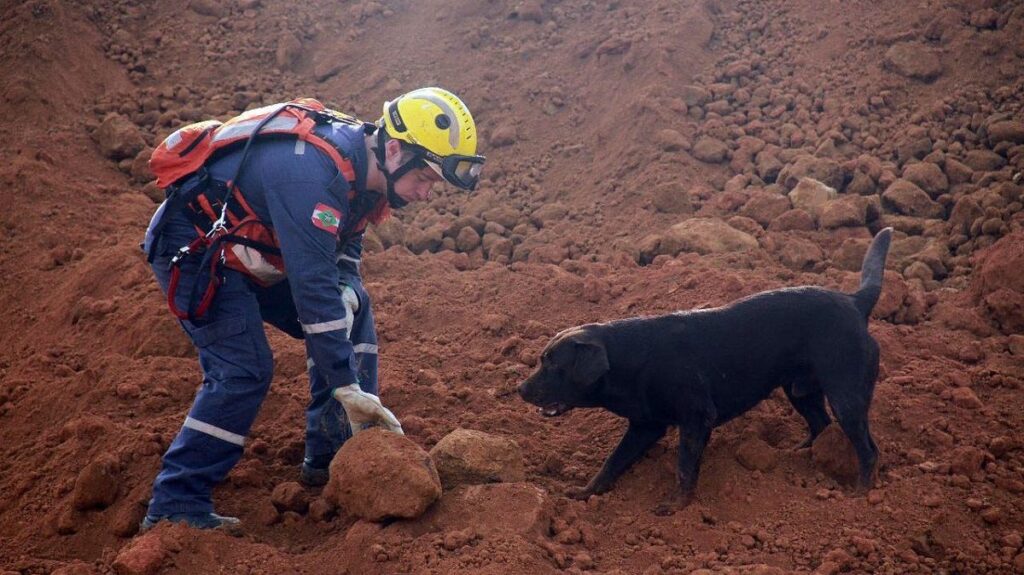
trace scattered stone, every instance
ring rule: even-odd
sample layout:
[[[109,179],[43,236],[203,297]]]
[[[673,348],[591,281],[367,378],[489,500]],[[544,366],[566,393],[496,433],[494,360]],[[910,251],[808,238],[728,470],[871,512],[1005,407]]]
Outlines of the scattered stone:
[[[777,450],[760,438],[753,438],[747,440],[740,444],[736,451],[735,455],[738,462],[745,468],[751,471],[768,471],[774,468],[778,460]]]
[[[784,167],[779,173],[778,182],[790,191],[800,184],[802,180],[806,178],[823,184],[827,187],[837,190],[841,188],[845,179],[843,167],[834,160],[827,158],[820,158],[809,155],[802,155],[792,163]]]
[[[792,209],[785,212],[772,220],[768,227],[769,231],[790,231],[794,230],[805,231],[813,231],[817,227],[813,216],[805,210],[801,209]]]
[[[653,187],[651,198],[652,205],[660,212],[674,214],[691,213],[694,209],[693,202],[689,194],[676,183],[663,183]]]
[[[949,183],[948,179],[939,166],[930,162],[917,162],[905,166],[903,172],[903,179],[910,181],[925,191],[933,199],[948,191],[949,187]]]
[[[518,133],[515,125],[511,123],[505,123],[495,128],[491,134],[488,142],[491,148],[497,148],[514,145],[518,140]]]
[[[965,156],[964,163],[972,170],[976,172],[989,172],[999,170],[1006,164],[1006,160],[998,154],[990,150],[978,149],[968,151]]]
[[[837,197],[837,193],[836,189],[825,184],[820,181],[807,177],[803,177],[799,181],[794,188],[789,192],[788,196],[794,208],[801,209],[813,215],[818,214],[823,206],[829,201]]]
[[[481,245],[481,236],[471,226],[466,226],[461,229],[455,239],[456,246],[459,251],[469,253]]]
[[[681,252],[695,252],[703,255],[714,253],[745,251],[753,250],[759,247],[757,239],[751,235],[736,229],[719,219],[715,218],[692,218],[672,226],[661,239],[660,253],[675,255]]]
[[[277,67],[282,70],[286,70],[292,68],[303,53],[303,46],[301,41],[295,34],[289,33],[284,33],[278,40],[275,53],[275,59]]]
[[[118,114],[108,114],[93,135],[103,155],[113,160],[120,160],[128,158],[133,158],[147,146],[138,127],[128,119]]]
[[[322,497],[317,497],[309,504],[308,511],[308,515],[313,521],[320,522],[328,521],[335,515],[335,507],[326,499]]]
[[[710,163],[720,163],[726,160],[728,153],[728,146],[722,141],[712,137],[705,136],[699,139],[693,147],[692,152],[693,157],[703,162]]]
[[[120,479],[118,475],[119,469],[119,463],[113,455],[105,454],[88,464],[80,473],[75,483],[73,494],[73,504],[76,510],[85,510],[97,508],[104,508],[112,504],[116,499],[119,487]]]
[[[303,486],[297,482],[292,481],[279,484],[274,489],[271,495],[271,500],[275,507],[282,512],[287,511],[293,511],[299,513],[303,513],[308,509],[309,501]]]
[[[980,408],[984,405],[971,388],[967,387],[958,387],[951,390],[950,394],[953,402],[956,406],[967,409],[976,409]]]
[[[224,17],[227,6],[224,4],[215,0],[190,0],[188,6],[192,11],[200,15],[217,18]]]
[[[157,533],[148,533],[133,541],[119,553],[113,563],[114,572],[118,575],[155,575],[158,571],[168,552],[161,539]]]
[[[443,488],[448,489],[460,484],[470,484],[496,482],[516,482],[525,480],[525,476],[522,452],[517,444],[509,439],[479,431],[459,428],[453,431],[441,439],[430,451],[430,455],[434,462],[442,482]]]
[[[531,483],[493,483],[476,485],[463,485],[446,492],[440,501],[415,522],[396,522],[386,528],[399,534],[416,537],[426,533],[448,530],[453,526],[469,530],[486,538],[505,537],[509,535],[528,536],[547,534],[551,524],[550,510],[552,506],[545,491]]]
[[[426,452],[406,437],[380,429],[369,429],[358,434],[346,442],[335,456],[330,467],[330,479],[323,492],[328,501],[356,516],[373,521],[380,521],[390,517],[413,518],[420,516],[442,494],[441,482],[432,460]]]
[[[924,82],[932,82],[942,74],[942,65],[937,55],[922,44],[914,42],[904,42],[895,44],[888,49],[884,58],[885,66],[900,75]]]
[[[782,264],[791,269],[798,271],[807,271],[811,270],[824,259],[824,252],[817,244],[807,239],[798,237],[785,237],[778,241],[777,255]]]
[[[989,125],[987,129],[989,142],[991,146],[1004,142],[1009,142],[1015,144],[1020,144],[1024,143],[1024,122],[1020,121],[1000,121]]]
[[[787,196],[776,193],[762,191],[753,194],[740,210],[740,214],[750,218],[765,227],[769,226],[771,222],[792,208],[792,204],[790,200]]]
[[[856,195],[845,195],[834,200],[826,202],[820,209],[819,216],[820,227],[827,229],[832,229],[844,227],[855,227],[864,226],[867,218],[868,202],[864,197]]]
[[[973,446],[962,446],[953,450],[950,456],[950,471],[954,474],[963,475],[973,479],[980,479],[979,475],[982,471],[982,466],[986,459],[985,452]]]
[[[690,149],[690,144],[686,137],[676,130],[667,128],[658,131],[655,135],[655,142],[662,151],[671,152],[682,150]]]
[[[899,179],[892,183],[882,195],[883,205],[901,214],[914,217],[935,218],[941,217],[944,211],[941,205],[933,201],[925,191],[910,181],[903,179]]]

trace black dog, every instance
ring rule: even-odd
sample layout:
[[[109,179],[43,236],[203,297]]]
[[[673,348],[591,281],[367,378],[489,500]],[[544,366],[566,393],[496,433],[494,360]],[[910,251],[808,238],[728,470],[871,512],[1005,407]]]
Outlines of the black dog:
[[[832,421],[825,407],[825,399],[855,449],[859,460],[859,488],[866,489],[871,485],[879,452],[869,432],[868,415],[879,365],[879,347],[867,330],[867,320],[881,292],[883,269],[893,230],[886,228],[876,235],[863,261],[859,291],[849,295],[817,287],[784,288],[752,295],[724,307],[579,326],[562,331],[543,349],[538,370],[518,387],[523,399],[540,407],[543,415],[556,416],[576,407],[602,407],[629,420],[629,428],[598,474],[575,497],[603,493],[673,425],[679,427],[678,479],[684,505],[690,501],[697,481],[700,459],[713,429],[751,409],[780,386],[810,429],[804,448]]]

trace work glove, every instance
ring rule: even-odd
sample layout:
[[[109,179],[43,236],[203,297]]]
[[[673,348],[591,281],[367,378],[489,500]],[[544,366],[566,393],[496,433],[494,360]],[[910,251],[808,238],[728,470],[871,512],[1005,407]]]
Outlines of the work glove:
[[[404,436],[404,432],[399,421],[390,410],[384,407],[377,396],[361,390],[358,384],[351,385],[335,389],[332,394],[335,399],[340,402],[345,410],[353,436],[367,426],[376,425]]]

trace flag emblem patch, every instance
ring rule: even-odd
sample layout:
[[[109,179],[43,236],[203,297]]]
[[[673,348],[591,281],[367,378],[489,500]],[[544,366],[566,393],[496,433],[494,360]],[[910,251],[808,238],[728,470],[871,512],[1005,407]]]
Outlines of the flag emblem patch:
[[[311,219],[313,225],[323,230],[333,233],[337,233],[341,220],[341,211],[322,203],[318,203],[315,207]]]

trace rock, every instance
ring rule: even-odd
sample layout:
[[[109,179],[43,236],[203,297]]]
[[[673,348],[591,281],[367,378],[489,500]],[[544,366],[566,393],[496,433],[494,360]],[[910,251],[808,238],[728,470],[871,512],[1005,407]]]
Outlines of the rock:
[[[699,139],[694,145],[691,154],[697,159],[703,162],[710,163],[720,163],[726,160],[728,153],[728,146],[722,141],[712,137],[705,136]]]
[[[461,229],[455,239],[457,248],[459,251],[469,253],[481,245],[481,237],[476,230],[469,226],[466,226]]]
[[[546,535],[551,523],[551,504],[545,491],[530,483],[493,483],[476,485],[465,485],[446,492],[440,501],[415,522],[395,522],[386,529],[397,534],[418,537],[424,534],[452,529],[468,529],[486,538],[500,539],[511,535],[529,537]]]
[[[802,155],[781,170],[778,176],[778,183],[790,190],[794,189],[805,178],[817,181],[836,190],[840,189],[843,185],[845,177],[842,166],[834,160],[827,158],[820,158],[808,155]]]
[[[993,151],[981,149],[967,151],[965,156],[964,163],[975,172],[986,172],[995,171],[1001,169],[1006,163],[1005,159],[1001,156]]]
[[[749,471],[768,471],[774,468],[777,462],[778,458],[777,450],[760,438],[753,438],[747,440],[740,444],[736,451],[735,455],[738,462]]]
[[[715,218],[692,218],[674,225],[663,236],[660,249],[662,253],[675,255],[683,251],[703,254],[744,251],[754,250],[759,247],[757,239],[751,235],[735,229],[722,220]]]
[[[796,237],[781,238],[777,243],[777,254],[782,264],[791,269],[799,271],[811,270],[824,259],[824,253],[818,245],[807,239]]]
[[[661,150],[669,152],[690,149],[690,144],[686,137],[676,130],[667,128],[658,131],[655,135],[654,139],[655,143]]]
[[[154,180],[155,176],[149,168],[149,160],[153,150],[149,148],[145,148],[136,155],[132,162],[130,173],[134,182],[138,184],[144,184]]]
[[[161,539],[157,533],[147,533],[133,541],[117,555],[112,565],[116,575],[155,575],[159,570],[168,552]]]
[[[990,124],[987,129],[989,145],[994,146],[1002,142],[1009,142],[1015,144],[1024,144],[1024,122],[1020,121],[1001,121]]]
[[[973,479],[980,479],[983,475],[981,470],[986,458],[985,452],[973,446],[962,446],[954,449],[950,455],[950,471],[954,474],[963,475]]]
[[[751,218],[763,226],[766,227],[775,219],[788,211],[792,208],[792,204],[790,200],[787,196],[781,194],[763,191],[761,191],[752,195],[748,201],[743,205],[739,212],[742,215]]]
[[[905,166],[903,172],[903,179],[910,181],[925,191],[933,199],[948,191],[949,187],[949,182],[946,176],[938,165],[930,162],[917,162]]]
[[[404,224],[396,218],[388,218],[388,219],[373,226],[381,243],[384,248],[388,248],[397,245],[405,245],[406,233]]]
[[[811,448],[812,460],[819,469],[839,482],[848,484],[856,482],[859,472],[858,460],[852,444],[837,423],[831,423],[814,441]]]
[[[417,254],[437,251],[443,241],[444,226],[440,225],[436,225],[424,230],[412,230],[408,235],[407,246],[412,252]]]
[[[908,180],[900,179],[892,183],[882,195],[883,205],[901,214],[914,217],[937,218],[941,217],[944,211],[941,205],[933,201],[924,190]]]
[[[984,304],[989,315],[1006,334],[1024,332],[1024,261],[1024,231],[1015,231],[1005,236],[976,256],[975,271],[971,287],[976,299]]]
[[[525,480],[525,476],[522,452],[517,444],[509,439],[479,431],[459,428],[453,431],[441,439],[430,451],[444,488],[448,489],[460,484],[471,484],[495,482],[516,482]]]
[[[801,209],[792,209],[785,212],[772,220],[768,227],[769,231],[789,231],[793,230],[808,231],[813,231],[817,227],[813,216],[805,210]]]
[[[821,209],[827,202],[837,197],[837,193],[836,189],[811,178],[805,177],[800,179],[796,186],[789,192],[788,196],[794,208],[801,209],[813,215],[819,214]]]
[[[390,517],[417,518],[441,495],[441,483],[436,469],[428,453],[406,437],[380,429],[371,429],[361,432],[345,442],[332,461],[330,468],[330,479],[322,494],[333,504],[356,516],[373,521],[380,521]]]
[[[278,40],[275,53],[275,59],[277,67],[282,70],[287,70],[294,66],[303,52],[303,46],[301,40],[295,35],[291,33],[284,33]]]
[[[950,184],[955,185],[972,182],[973,177],[973,170],[965,164],[953,158],[946,157],[944,169]]]
[[[309,516],[313,521],[322,522],[330,520],[335,515],[335,507],[323,497],[316,497],[309,505],[308,512]]]
[[[488,142],[491,148],[497,148],[514,145],[518,140],[518,135],[516,126],[511,123],[505,123],[496,127],[491,134]]]
[[[262,497],[253,505],[252,512],[252,516],[256,523],[263,526],[269,526],[278,523],[281,519],[281,514],[273,502],[269,499]]]
[[[216,18],[222,18],[226,13],[227,5],[215,0],[190,0],[188,5],[189,9],[198,14]]]
[[[831,257],[832,265],[840,269],[847,271],[860,271],[864,257],[870,244],[870,240],[853,238],[846,238],[833,253]]]
[[[984,211],[975,199],[970,196],[963,196],[957,201],[952,210],[949,217],[948,222],[952,233],[969,236],[973,222],[985,215]]]
[[[280,512],[293,511],[299,513],[305,513],[309,505],[309,499],[302,485],[297,482],[292,481],[279,484],[274,489],[271,495],[271,501]]]
[[[120,480],[118,475],[119,469],[119,463],[113,455],[105,454],[87,465],[79,474],[73,490],[73,504],[76,510],[86,510],[96,508],[104,508],[116,501]]]
[[[97,575],[98,571],[91,565],[78,561],[60,567],[52,571],[50,575]],[[21,574],[17,571],[11,572],[5,571],[0,571],[0,575],[8,575]]]
[[[530,217],[530,221],[539,228],[542,228],[553,222],[558,222],[564,220],[567,216],[569,212],[569,208],[562,204],[556,202],[542,205],[533,212]]]
[[[999,12],[998,12],[992,8],[983,8],[983,9],[972,12],[969,21],[971,26],[980,29],[994,29],[997,27],[1000,16]]]
[[[942,65],[937,55],[922,44],[915,42],[904,42],[895,44],[888,49],[884,58],[885,66],[900,75],[913,79],[925,82],[932,82],[942,74]]]
[[[93,136],[99,147],[102,154],[107,157],[114,160],[120,160],[128,158],[133,158],[147,146],[138,127],[125,117],[117,114],[109,114],[104,119]]]
[[[862,196],[854,195],[845,195],[839,198],[826,202],[820,209],[818,218],[821,228],[832,229],[843,227],[856,227],[865,225],[867,216],[868,201]]]
[[[847,185],[845,189],[846,193],[854,195],[869,196],[875,194],[877,187],[876,182],[867,174],[858,170],[853,173],[851,180]]]
[[[679,95],[689,107],[700,106],[710,99],[711,95],[707,89],[698,85],[685,85],[680,90]]]
[[[652,191],[651,200],[652,204],[659,212],[675,214],[690,213],[694,211],[694,207],[692,199],[690,195],[676,183],[664,183],[656,185]]]
[[[314,79],[318,82],[323,82],[336,75],[345,67],[349,64],[348,60],[333,50],[332,51],[316,52],[313,57],[313,73]]]
[[[958,387],[951,390],[951,397],[952,401],[956,406],[967,409],[978,409],[984,405],[971,388],[967,387]]]

